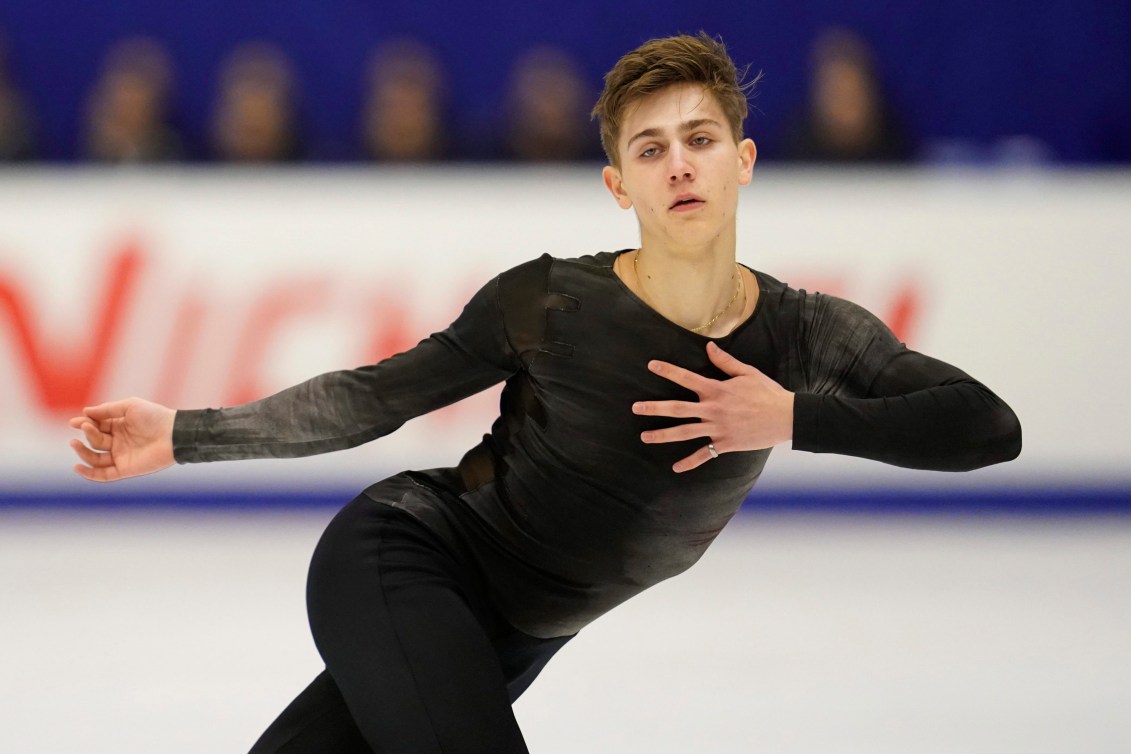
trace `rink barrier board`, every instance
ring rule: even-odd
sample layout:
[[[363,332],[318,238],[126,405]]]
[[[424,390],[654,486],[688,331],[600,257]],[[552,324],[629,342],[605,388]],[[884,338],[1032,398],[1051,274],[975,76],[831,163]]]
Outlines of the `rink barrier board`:
[[[988,489],[984,488],[955,491],[872,489],[833,490],[777,489],[757,492],[747,498],[739,513],[780,512],[851,514],[1000,514],[1054,516],[1094,515],[1131,515],[1131,481],[1124,483],[1096,486]],[[239,489],[218,489],[202,491],[159,491],[99,490],[80,493],[34,489],[0,490],[0,510],[32,510],[195,509],[217,511],[278,511],[340,507],[358,494],[359,488],[327,487],[307,490]]]

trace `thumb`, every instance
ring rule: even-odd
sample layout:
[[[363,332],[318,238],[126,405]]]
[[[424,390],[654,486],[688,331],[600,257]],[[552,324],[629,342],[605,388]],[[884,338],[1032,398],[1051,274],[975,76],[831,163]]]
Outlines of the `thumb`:
[[[756,368],[741,361],[726,352],[712,341],[707,344],[707,350],[709,358],[717,367],[727,374],[733,377],[750,374],[761,373]]]

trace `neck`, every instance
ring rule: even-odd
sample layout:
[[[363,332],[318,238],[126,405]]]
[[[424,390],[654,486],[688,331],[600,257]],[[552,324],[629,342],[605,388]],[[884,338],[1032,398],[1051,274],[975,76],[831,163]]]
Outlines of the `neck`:
[[[647,303],[666,318],[687,329],[710,335],[729,331],[742,319],[742,302],[740,274],[735,262],[735,244],[715,244],[698,248],[676,247],[645,241],[640,250],[625,261],[632,265],[631,275],[634,291]]]

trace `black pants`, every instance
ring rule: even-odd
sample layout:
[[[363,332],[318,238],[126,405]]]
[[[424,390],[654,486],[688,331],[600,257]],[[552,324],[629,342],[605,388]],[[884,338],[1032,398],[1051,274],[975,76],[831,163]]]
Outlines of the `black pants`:
[[[510,705],[526,689],[554,653],[571,637],[542,640],[519,632],[504,621],[487,601],[481,580],[474,566],[444,545],[410,515],[361,495],[338,513],[322,537],[313,557],[308,582],[308,607],[313,637],[327,667],[285,710],[253,747],[252,754],[278,753],[293,754],[441,754],[528,752]]]

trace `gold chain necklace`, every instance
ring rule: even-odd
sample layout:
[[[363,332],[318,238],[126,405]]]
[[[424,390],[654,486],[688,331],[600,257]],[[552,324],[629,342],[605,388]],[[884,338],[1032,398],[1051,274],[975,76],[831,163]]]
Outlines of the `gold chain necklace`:
[[[698,333],[708,329],[718,321],[733,305],[737,299],[740,291],[744,291],[741,272],[738,263],[735,263],[736,277],[736,286],[735,291],[730,301],[721,309],[707,322],[697,327],[690,328],[691,331]],[[638,268],[639,250],[634,255],[633,260],[634,274],[640,287],[642,292],[644,292],[643,282],[639,275]]]

